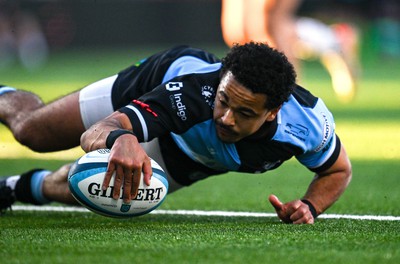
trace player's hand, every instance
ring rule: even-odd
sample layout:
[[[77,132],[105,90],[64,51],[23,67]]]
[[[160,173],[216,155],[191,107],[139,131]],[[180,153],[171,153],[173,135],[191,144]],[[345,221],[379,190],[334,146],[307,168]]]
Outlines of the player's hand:
[[[110,181],[115,171],[113,199],[120,199],[120,189],[123,185],[123,196],[124,203],[128,203],[137,196],[142,171],[144,175],[144,183],[149,186],[152,173],[151,163],[150,159],[139,143],[134,135],[126,134],[117,138],[111,150],[108,167],[105,176],[103,183],[103,189],[107,189]]]
[[[279,200],[277,196],[273,195],[269,195],[269,201],[275,209],[279,218],[285,223],[302,224],[314,224],[314,218],[311,213],[307,204],[304,203],[300,200],[295,200],[287,203],[283,203]]]

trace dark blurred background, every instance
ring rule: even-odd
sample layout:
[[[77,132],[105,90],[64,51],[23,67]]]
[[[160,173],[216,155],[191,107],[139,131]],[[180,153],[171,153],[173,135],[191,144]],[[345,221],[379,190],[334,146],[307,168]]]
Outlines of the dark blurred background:
[[[69,0],[0,0],[0,64],[6,64],[8,51],[7,47],[12,41],[29,42],[29,38],[34,39],[31,32],[38,31],[37,38],[42,34],[47,46],[41,49],[43,53],[69,48],[82,47],[111,47],[115,48],[136,45],[162,45],[182,43],[201,45],[224,45],[221,34],[220,18],[221,14],[221,1],[214,0]],[[400,14],[398,0],[305,0],[298,15],[316,17],[327,23],[332,23],[340,21],[349,21],[357,25],[362,33],[362,46],[365,57],[400,57]]]

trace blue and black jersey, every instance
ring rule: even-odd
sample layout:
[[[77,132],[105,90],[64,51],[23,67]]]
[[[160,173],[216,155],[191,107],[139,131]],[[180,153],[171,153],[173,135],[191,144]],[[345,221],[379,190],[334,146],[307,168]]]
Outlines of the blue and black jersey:
[[[114,84],[112,97],[115,106],[124,106],[118,109],[130,118],[134,132],[140,142],[146,142],[158,137],[165,164],[172,177],[180,184],[188,185],[200,179],[230,171],[259,173],[274,169],[294,156],[305,166],[311,170],[317,172],[327,169],[337,160],[340,150],[340,142],[335,133],[335,125],[332,115],[323,102],[302,87],[298,86],[288,100],[282,107],[274,121],[265,123],[256,133],[235,143],[224,143],[218,138],[212,117],[216,93],[220,80],[221,63],[216,57],[201,50],[181,46],[149,57],[138,66],[133,66],[119,73],[117,80]]]

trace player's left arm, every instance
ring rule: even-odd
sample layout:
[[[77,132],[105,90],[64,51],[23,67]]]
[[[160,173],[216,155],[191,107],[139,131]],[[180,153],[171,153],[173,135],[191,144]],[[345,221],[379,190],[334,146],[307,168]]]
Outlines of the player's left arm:
[[[269,198],[270,203],[274,206],[279,218],[286,223],[303,224],[312,224],[317,216],[322,213],[332,205],[340,197],[347,187],[350,182],[352,175],[350,162],[343,146],[341,146],[340,152],[338,158],[330,168],[316,174],[309,186],[306,193],[302,199],[296,200],[286,203],[282,203],[275,195],[271,195]]]
[[[351,164],[348,157],[342,144],[339,156],[335,163],[328,169],[324,171],[317,173],[314,178],[310,184],[306,193],[303,199],[309,201],[315,209],[317,215],[321,214],[331,206],[335,202],[336,202],[343,193],[347,187],[351,180],[352,176]]]

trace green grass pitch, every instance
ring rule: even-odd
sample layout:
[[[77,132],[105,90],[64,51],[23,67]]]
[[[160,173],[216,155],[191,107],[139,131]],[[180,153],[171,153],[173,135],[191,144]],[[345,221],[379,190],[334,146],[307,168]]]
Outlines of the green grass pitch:
[[[400,222],[339,219],[319,219],[316,224],[299,226],[282,224],[275,218],[165,215],[151,214],[127,220],[110,219],[91,213],[61,212],[12,211],[0,218],[0,263],[235,263],[400,263]],[[353,164],[353,181],[341,199],[325,213],[334,214],[400,216],[400,179],[400,88],[399,61],[371,61],[365,64],[355,100],[347,105],[337,100],[331,88],[328,75],[317,62],[306,62],[301,74],[302,84],[316,95],[322,97],[335,116],[337,131],[348,152]],[[233,173],[211,178],[170,195],[159,209],[166,210],[210,210],[256,212],[274,212],[266,199],[271,192],[286,201],[301,197],[313,175],[294,161],[290,161],[277,170],[259,175]],[[41,95],[46,102],[99,79],[113,74],[157,50],[156,48],[137,49],[70,51],[53,55],[45,68],[32,73],[15,66],[6,70],[0,70],[0,83],[33,91]],[[12,175],[34,167],[55,168],[78,157],[82,153],[79,149],[51,154],[40,154],[34,153],[16,144],[9,132],[0,126],[0,176]],[[222,55],[225,49],[215,48],[214,52]]]

